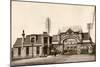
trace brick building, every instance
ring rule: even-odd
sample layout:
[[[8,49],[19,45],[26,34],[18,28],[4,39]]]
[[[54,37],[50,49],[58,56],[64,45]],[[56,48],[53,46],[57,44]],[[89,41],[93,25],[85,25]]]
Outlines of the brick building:
[[[88,32],[84,33],[81,30],[77,31],[73,31],[70,27],[68,30],[64,32],[60,32],[59,34],[51,36],[49,36],[47,32],[45,32],[42,34],[34,34],[26,35],[26,37],[24,32],[23,30],[22,37],[23,38],[17,38],[17,39],[14,45],[13,46],[13,59],[20,58],[27,58],[36,57],[40,57],[44,56],[53,55],[56,50],[56,54],[83,54],[81,53],[86,54],[91,54],[93,51],[93,47],[94,43],[92,41],[91,37],[90,37]]]
[[[25,35],[24,29],[22,33],[22,38],[17,38],[17,39],[14,44],[12,50],[12,55],[13,59],[20,58],[26,58],[39,57],[51,55],[54,55],[54,53],[59,54],[88,54],[95,53],[95,45],[92,41],[90,34],[90,28],[89,26],[88,32],[82,32],[82,29],[75,30],[74,28],[70,28],[65,31],[61,32],[58,33],[58,34],[50,36],[49,34],[50,30],[50,20],[48,17],[46,21],[47,21],[46,27],[47,31],[48,32],[43,32],[43,34],[35,34]]]
[[[17,39],[14,45],[13,46],[13,59],[16,58],[26,58],[35,57],[42,56],[46,56],[50,53],[46,52],[48,51],[48,48],[51,43],[51,38],[47,33],[47,32],[42,33],[44,34],[35,34],[27,35],[25,36],[24,30],[22,36],[24,37],[20,38],[17,38]]]
[[[80,30],[76,31],[70,28],[67,30],[67,31],[59,33],[59,34],[53,36],[52,39],[52,45],[56,47],[58,52],[58,53],[65,54],[83,54],[81,53],[86,54],[91,54],[93,51],[94,46],[93,48],[94,44],[95,43],[93,43],[91,38],[88,32],[84,32],[86,33],[82,32],[82,30]]]

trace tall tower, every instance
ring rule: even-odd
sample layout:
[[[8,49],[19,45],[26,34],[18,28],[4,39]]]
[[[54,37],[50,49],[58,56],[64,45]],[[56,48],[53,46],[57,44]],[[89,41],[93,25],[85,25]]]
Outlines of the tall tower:
[[[46,20],[46,31],[49,35],[50,33],[50,28],[51,22],[49,18],[49,16]]]
[[[48,44],[47,53],[49,56],[50,52],[50,35],[49,37],[50,33],[50,22],[51,22],[49,18],[49,16],[46,20],[46,31],[48,35]]]
[[[25,38],[25,33],[23,29],[22,36],[22,49],[24,44]]]

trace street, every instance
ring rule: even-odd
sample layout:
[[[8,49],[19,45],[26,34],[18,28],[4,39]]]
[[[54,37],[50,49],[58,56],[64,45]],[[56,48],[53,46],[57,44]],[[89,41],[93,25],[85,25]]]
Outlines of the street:
[[[95,56],[93,55],[56,55],[58,56],[53,56],[43,57],[33,58],[29,59],[25,59],[12,61],[11,65],[31,65],[34,64],[32,65],[41,64],[50,64],[59,63],[72,62],[76,62],[89,61],[95,61]]]

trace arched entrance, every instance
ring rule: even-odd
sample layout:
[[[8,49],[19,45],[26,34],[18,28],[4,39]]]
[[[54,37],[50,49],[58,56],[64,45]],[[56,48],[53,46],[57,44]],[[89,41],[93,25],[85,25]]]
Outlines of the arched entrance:
[[[46,44],[43,48],[43,52],[44,56],[47,56],[47,52],[48,46]]]
[[[76,38],[67,38],[63,40],[63,54],[77,54],[77,47],[78,43],[77,45],[78,42]]]

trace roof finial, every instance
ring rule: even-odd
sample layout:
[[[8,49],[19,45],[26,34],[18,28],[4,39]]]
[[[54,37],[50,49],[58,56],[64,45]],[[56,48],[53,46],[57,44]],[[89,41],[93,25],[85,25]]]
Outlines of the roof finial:
[[[23,29],[22,35],[23,39],[22,37],[22,47],[23,49],[25,38],[25,33]]]
[[[24,38],[25,34],[24,29],[22,35]]]

